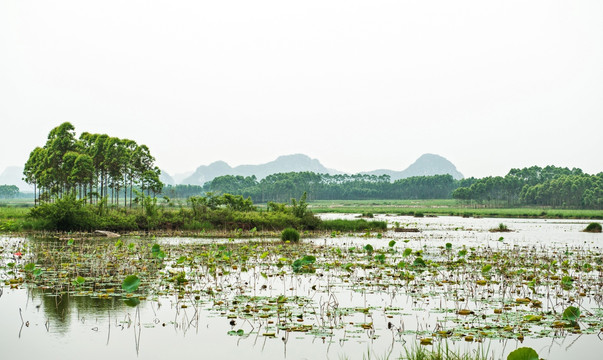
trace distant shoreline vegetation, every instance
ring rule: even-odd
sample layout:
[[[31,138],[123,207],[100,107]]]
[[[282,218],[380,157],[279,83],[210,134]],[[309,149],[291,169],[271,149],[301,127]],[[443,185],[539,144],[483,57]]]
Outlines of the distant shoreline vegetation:
[[[251,198],[255,203],[264,203],[270,201],[285,201],[307,191],[309,201],[328,200],[403,200],[436,199],[456,199],[461,205],[500,208],[535,206],[571,209],[588,209],[599,210],[603,209],[603,172],[596,175],[584,174],[581,169],[571,169],[552,166],[542,167],[533,166],[529,168],[513,169],[504,177],[471,178],[456,180],[450,175],[419,176],[401,179],[391,182],[388,175],[332,175],[307,172],[272,174],[258,181],[254,175],[248,177],[228,175],[217,177],[203,186],[191,185],[165,186],[162,193],[171,198],[181,198],[211,192],[236,194]]]
[[[417,176],[391,182],[389,175],[333,175],[305,172],[272,174],[260,180],[253,176],[220,176],[202,186],[186,185],[166,186],[159,180],[160,172],[148,147],[127,139],[121,139],[102,134],[84,133],[77,139],[73,125],[64,123],[50,131],[46,145],[33,149],[24,168],[24,180],[34,186],[34,207],[25,218],[21,216],[7,220],[11,216],[0,215],[0,230],[55,230],[64,231],[101,229],[119,231],[158,230],[244,230],[279,231],[288,227],[300,230],[386,230],[386,222],[362,220],[363,224],[321,221],[308,208],[308,201],[387,200],[451,199],[457,206],[433,211],[422,209],[391,211],[400,214],[444,214],[457,215],[531,217],[536,210],[514,210],[525,207],[547,207],[553,209],[568,209],[571,213],[558,214],[542,211],[539,216],[600,218],[599,210],[603,209],[603,172],[596,175],[583,174],[582,170],[551,166],[513,169],[505,176],[455,180],[451,175]],[[13,199],[19,195],[17,186],[3,185],[0,189],[0,198]],[[378,212],[375,207],[357,207],[333,211],[369,213]],[[265,209],[254,206],[254,202],[267,204]],[[488,208],[504,208],[508,210],[491,212]],[[584,213],[590,210],[595,211],[594,215]],[[332,210],[318,207],[321,212]],[[472,208],[476,210],[458,210]]]

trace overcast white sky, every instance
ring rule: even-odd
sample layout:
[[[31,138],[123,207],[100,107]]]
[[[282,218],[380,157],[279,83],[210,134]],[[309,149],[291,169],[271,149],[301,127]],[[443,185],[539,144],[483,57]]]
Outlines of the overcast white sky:
[[[50,129],[65,121],[74,123],[78,135],[85,130],[131,139],[149,146],[160,167],[173,174],[221,159],[232,165],[264,163],[284,154],[303,153],[320,160],[325,166],[352,173],[380,168],[402,170],[424,153],[437,153],[451,160],[465,176],[503,175],[512,167],[550,164],[580,168],[592,174],[603,170],[603,0],[482,1],[420,0],[415,1],[341,0],[219,0],[151,0],[53,1],[1,0],[0,9],[0,171],[10,165],[23,165],[34,146],[42,146]]]

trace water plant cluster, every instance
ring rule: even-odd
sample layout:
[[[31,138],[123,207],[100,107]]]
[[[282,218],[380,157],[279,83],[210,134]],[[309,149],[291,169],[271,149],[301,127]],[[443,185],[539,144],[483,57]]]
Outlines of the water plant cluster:
[[[137,238],[113,240],[51,240],[5,241],[1,248],[0,275],[6,288],[36,288],[52,294],[119,301],[133,307],[174,298],[178,308],[205,312],[232,324],[225,336],[245,337],[254,336],[286,338],[292,333],[330,341],[343,341],[391,337],[392,341],[430,347],[449,341],[479,344],[496,339],[520,341],[532,338],[556,338],[574,334],[596,336],[603,331],[603,294],[602,290],[603,258],[600,249],[583,246],[512,245],[504,243],[467,247],[447,242],[424,244],[419,241],[368,233],[361,246],[348,243],[335,232],[335,239],[285,243],[279,240],[240,240],[173,242],[169,240]]]

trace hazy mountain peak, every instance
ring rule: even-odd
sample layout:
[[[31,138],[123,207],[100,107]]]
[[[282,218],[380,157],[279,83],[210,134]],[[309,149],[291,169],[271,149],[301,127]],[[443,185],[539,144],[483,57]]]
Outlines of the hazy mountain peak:
[[[288,155],[283,155],[268,163],[253,165],[241,165],[233,168],[223,161],[216,161],[207,166],[204,165],[197,168],[193,174],[182,181],[185,184],[193,184],[202,185],[206,182],[210,181],[219,176],[230,175],[250,176],[255,175],[259,180],[274,173],[296,172],[309,171],[317,173],[333,173],[335,172],[323,166],[317,159],[313,159],[306,155],[302,154],[292,154]]]
[[[449,174],[456,179],[461,179],[463,176],[450,161],[440,155],[427,153],[422,155],[412,164],[404,170],[400,171],[385,169],[380,169],[363,173],[363,174],[378,175],[389,175],[392,181],[404,178],[416,176],[427,176]]]
[[[304,154],[290,154],[288,155],[281,155],[274,160],[266,163],[253,165],[241,165],[232,167],[223,161],[216,161],[208,165],[204,165],[200,166],[189,176],[182,179],[176,179],[176,183],[201,185],[217,177],[227,175],[233,175],[248,176],[255,175],[259,180],[269,175],[277,173],[310,171],[316,173],[338,174],[342,172],[324,167],[319,160],[310,157]],[[463,176],[450,161],[439,155],[427,153],[422,155],[412,164],[406,170],[398,171],[383,169],[363,173],[365,174],[381,175],[386,174],[390,176],[392,181],[403,178],[415,176],[424,176],[444,174],[450,174],[456,179],[462,178]]]
[[[456,179],[460,179],[464,177],[456,168],[454,164],[442,156],[435,154],[426,153],[420,156],[416,161],[403,171],[405,177],[416,176],[422,176],[446,174],[450,174]]]

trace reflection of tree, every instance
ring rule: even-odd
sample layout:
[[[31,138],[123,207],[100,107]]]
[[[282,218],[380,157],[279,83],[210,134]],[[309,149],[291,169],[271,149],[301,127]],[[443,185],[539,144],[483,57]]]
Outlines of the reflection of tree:
[[[90,318],[107,316],[108,312],[124,309],[126,307],[121,298],[113,296],[106,298],[101,298],[93,296],[88,296],[71,295],[67,293],[54,293],[48,290],[40,289],[30,289],[30,296],[35,299],[39,299],[43,303],[41,307],[45,315],[56,330],[61,333],[67,333],[72,321],[86,317]],[[77,318],[73,318],[74,314]]]

